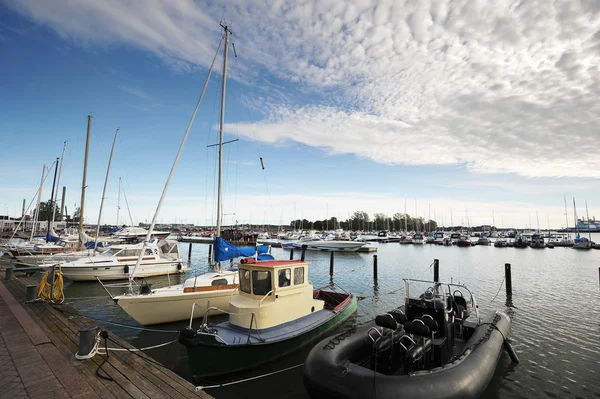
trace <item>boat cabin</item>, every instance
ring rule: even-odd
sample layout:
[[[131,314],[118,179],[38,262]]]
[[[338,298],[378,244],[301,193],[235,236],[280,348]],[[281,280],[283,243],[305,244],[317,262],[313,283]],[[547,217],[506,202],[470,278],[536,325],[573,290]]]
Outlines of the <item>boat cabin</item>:
[[[264,329],[276,326],[299,318],[323,309],[326,302],[320,299],[315,299],[312,284],[308,279],[308,263],[301,260],[292,260],[288,261],[274,260],[258,261],[251,258],[243,260],[239,265],[239,295],[233,297],[230,301],[230,323],[243,328]]]

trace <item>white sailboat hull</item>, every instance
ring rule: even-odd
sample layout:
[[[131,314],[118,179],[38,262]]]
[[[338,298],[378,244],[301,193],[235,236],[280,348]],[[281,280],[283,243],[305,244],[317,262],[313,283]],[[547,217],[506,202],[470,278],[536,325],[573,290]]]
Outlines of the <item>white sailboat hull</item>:
[[[284,248],[302,249],[303,244],[307,246],[306,250],[317,251],[342,252],[354,252],[365,245],[365,242],[340,241],[332,241],[327,240],[323,241],[311,241],[288,243],[283,245]]]
[[[194,312],[194,318],[199,317],[203,317],[208,306],[217,308],[220,310],[211,310],[210,315],[221,314],[221,310],[227,312],[229,311],[229,302],[232,296],[237,294],[237,289],[232,289],[209,291],[192,292],[188,293],[183,292],[182,286],[173,287],[173,293],[162,291],[160,295],[151,294],[145,295],[127,295],[114,298],[120,307],[139,323],[143,325],[151,325],[185,320],[189,320],[191,315],[192,307],[195,303]]]
[[[96,281],[98,277],[102,280],[117,280],[128,279],[133,272],[136,262],[137,261],[133,260],[132,261],[103,263],[99,262],[89,262],[83,265],[72,262],[68,262],[61,265],[61,271],[64,276],[74,281]],[[152,261],[146,261],[141,263],[135,273],[135,277],[148,277],[181,273],[185,272],[188,268],[181,263],[176,261],[166,261],[163,259]]]

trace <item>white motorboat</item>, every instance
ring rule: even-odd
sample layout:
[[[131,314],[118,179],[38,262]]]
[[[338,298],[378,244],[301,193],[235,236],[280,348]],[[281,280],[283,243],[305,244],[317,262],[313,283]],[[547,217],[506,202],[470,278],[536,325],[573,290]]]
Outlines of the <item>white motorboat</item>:
[[[504,237],[500,237],[496,239],[494,243],[494,247],[508,247],[508,242],[506,238]]]
[[[441,245],[442,245],[446,236],[444,232],[439,231],[434,233],[434,240],[436,244]]]
[[[425,244],[425,239],[422,233],[418,233],[418,232],[414,234],[412,238],[412,244],[416,244],[419,245]]]
[[[182,273],[189,268],[183,264],[176,240],[152,239],[144,247],[144,243],[115,245],[108,248],[99,255],[79,258],[65,262],[60,264],[62,274],[74,281],[94,281],[100,278],[104,280],[111,280],[128,279],[133,271],[142,249],[144,252],[139,266],[135,274],[136,277],[146,277]]]
[[[144,239],[148,233],[148,230],[142,227],[124,227],[112,235],[116,238],[122,240],[138,240],[140,241]],[[165,238],[171,234],[170,232],[166,231],[158,231],[152,230],[152,236],[159,238]]]
[[[453,245],[456,245],[458,241],[461,237],[461,233],[456,232],[452,232],[450,235],[450,239]]]
[[[294,242],[282,244],[282,248],[287,248],[302,249],[302,245],[306,245],[306,250],[317,251],[342,252],[354,252],[366,245],[366,242],[356,241],[345,241],[323,240],[319,240],[307,240],[303,241],[301,240]]]

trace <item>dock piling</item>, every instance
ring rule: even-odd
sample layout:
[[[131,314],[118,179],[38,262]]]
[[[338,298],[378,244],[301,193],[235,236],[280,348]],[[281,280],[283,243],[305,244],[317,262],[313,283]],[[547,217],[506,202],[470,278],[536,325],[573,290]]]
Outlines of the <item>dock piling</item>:
[[[38,286],[36,285],[27,285],[26,288],[26,302],[32,302],[36,300],[37,298]]]
[[[192,265],[191,264],[192,245],[192,242],[189,243],[188,252],[188,266]],[[209,257],[209,264],[210,262],[210,255]]]
[[[330,276],[333,276],[334,272],[334,254],[333,250],[330,254]]]
[[[213,252],[213,244],[209,244],[208,253],[208,263],[210,264],[212,262]]]
[[[88,356],[94,348],[98,329],[98,326],[84,326],[79,329],[79,334],[80,338],[79,343],[79,348],[77,354],[77,356],[81,357]]]
[[[512,295],[512,283],[511,268],[511,264],[506,262],[505,267],[505,271],[506,289],[506,293],[507,297],[513,296]]]
[[[438,259],[434,259],[434,282],[439,282],[439,261]]]
[[[6,281],[10,281],[12,279],[13,273],[14,268],[12,267],[7,267],[5,270],[5,279]]]
[[[378,277],[378,257],[375,253],[375,255],[373,255],[373,276],[375,281],[377,281]]]
[[[290,260],[293,260],[294,258],[294,248],[291,248],[290,251]]]
[[[305,254],[307,247],[307,245],[302,245],[301,260],[302,261],[306,260],[305,259]]]

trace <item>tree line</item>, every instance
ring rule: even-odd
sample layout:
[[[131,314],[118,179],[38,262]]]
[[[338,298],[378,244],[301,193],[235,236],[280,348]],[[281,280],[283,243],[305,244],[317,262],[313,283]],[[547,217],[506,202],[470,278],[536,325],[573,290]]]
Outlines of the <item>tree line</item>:
[[[328,230],[334,230],[340,228],[346,230],[352,230],[375,231],[379,230],[400,231],[404,230],[411,231],[436,231],[438,227],[436,220],[426,220],[421,217],[414,218],[407,214],[403,213],[396,213],[391,217],[382,213],[374,213],[372,219],[367,212],[361,211],[357,211],[347,219],[342,221],[334,217],[328,219],[312,221],[305,219],[298,219],[290,222],[290,228],[306,230],[312,229],[321,231]]]

